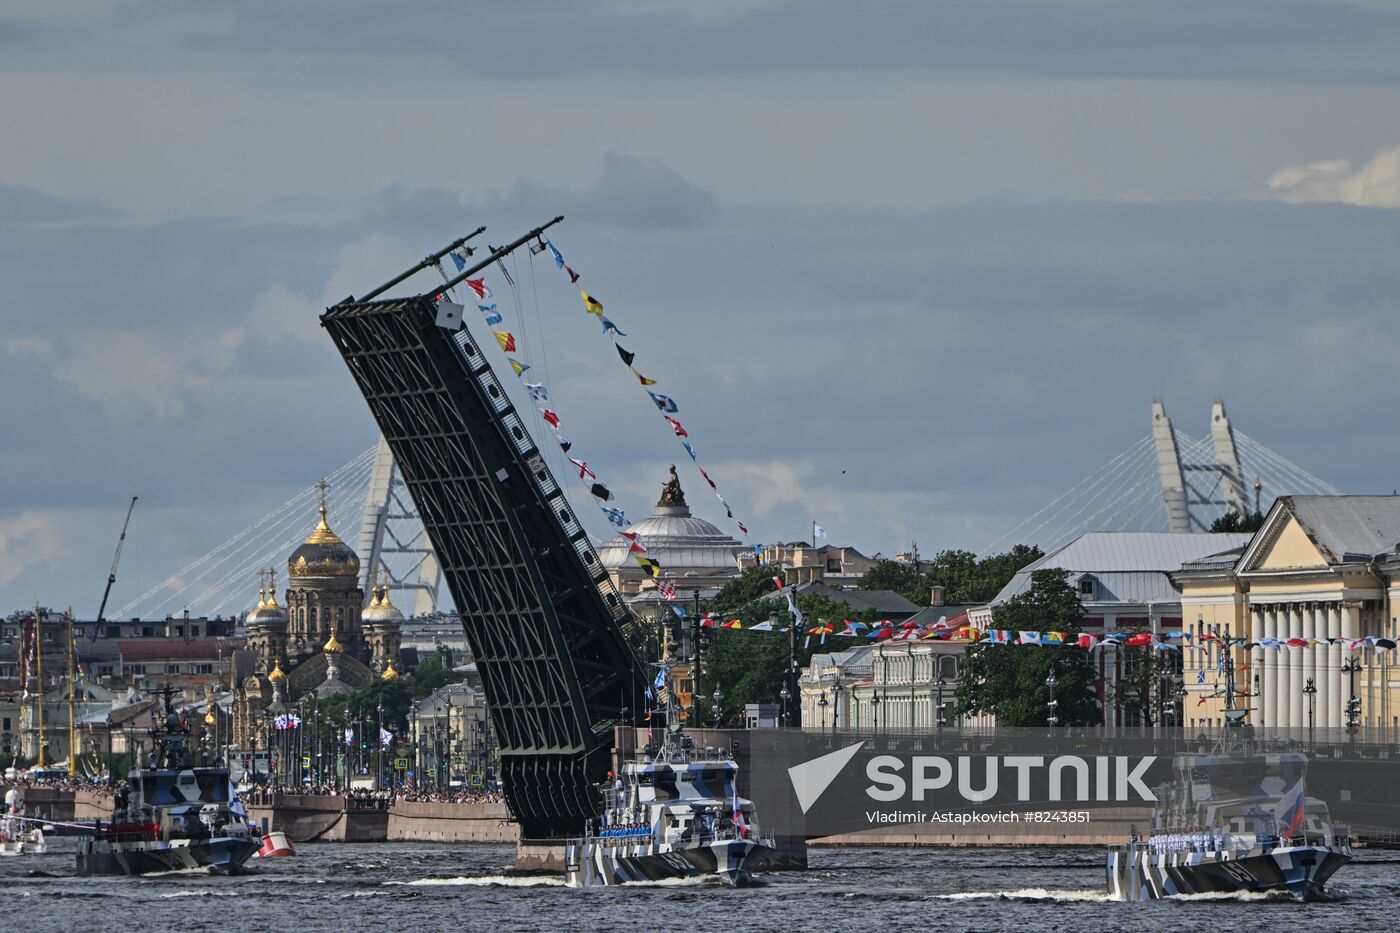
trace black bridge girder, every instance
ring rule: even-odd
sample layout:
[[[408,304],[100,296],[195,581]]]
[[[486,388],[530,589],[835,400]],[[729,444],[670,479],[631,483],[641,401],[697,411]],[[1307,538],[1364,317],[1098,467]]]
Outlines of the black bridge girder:
[[[345,361],[389,445],[439,561],[479,671],[501,753],[501,771],[507,802],[526,839],[548,839],[576,835],[601,806],[595,786],[607,776],[613,725],[637,722],[648,680],[623,635],[622,623],[628,615],[571,507],[469,331],[450,332],[436,325],[436,303],[428,296],[383,301],[347,301],[328,309],[320,319]]]

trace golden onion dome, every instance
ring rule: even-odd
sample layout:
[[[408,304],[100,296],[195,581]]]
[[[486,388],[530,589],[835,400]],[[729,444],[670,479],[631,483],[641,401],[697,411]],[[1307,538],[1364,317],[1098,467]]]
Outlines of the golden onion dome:
[[[260,597],[257,605],[247,618],[247,626],[254,627],[273,625],[286,625],[288,621],[287,614],[276,601],[274,593],[264,588],[260,588]]]
[[[273,670],[268,675],[268,680],[274,683],[279,682],[285,678],[286,676],[280,667],[280,660],[275,661]]]
[[[205,724],[209,726],[215,725],[216,721],[212,706],[206,713],[204,720]]]
[[[375,588],[373,597],[369,605],[363,612],[361,618],[364,623],[381,625],[390,624],[401,624],[404,620],[404,614],[394,606],[390,600],[388,587]]]
[[[344,649],[342,645],[337,639],[333,630],[329,638],[322,648],[324,652],[330,654],[336,654],[343,653]]]
[[[317,526],[302,544],[293,552],[288,561],[288,572],[291,577],[341,577],[358,578],[360,566],[359,560],[353,549],[346,545],[328,526],[326,505],[323,501],[319,507],[320,518]]]
[[[381,676],[381,679],[385,681],[393,681],[398,679],[399,675],[394,668],[393,663],[390,662]]]

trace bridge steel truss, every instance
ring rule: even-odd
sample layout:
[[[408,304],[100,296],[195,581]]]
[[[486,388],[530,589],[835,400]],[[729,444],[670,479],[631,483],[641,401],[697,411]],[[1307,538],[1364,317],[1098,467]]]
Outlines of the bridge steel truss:
[[[349,299],[327,310],[320,320],[344,358],[391,449],[438,558],[480,673],[501,754],[500,770],[507,801],[526,839],[554,839],[580,833],[586,820],[599,812],[598,784],[608,772],[614,725],[637,721],[647,680],[621,630],[627,611],[565,497],[475,341],[465,329],[450,331],[435,324],[437,305],[430,295],[411,298],[375,301]]]

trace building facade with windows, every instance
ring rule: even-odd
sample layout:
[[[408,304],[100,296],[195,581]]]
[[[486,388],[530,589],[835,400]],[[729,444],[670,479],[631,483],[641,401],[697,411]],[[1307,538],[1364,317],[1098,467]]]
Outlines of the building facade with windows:
[[[1392,649],[1400,629],[1400,497],[1392,496],[1284,496],[1275,502],[1257,533],[1243,546],[1183,567],[1175,578],[1182,591],[1182,609],[1195,638],[1185,657],[1188,721],[1204,725],[1222,722],[1228,704],[1247,711],[1248,721],[1257,726],[1292,730],[1345,728],[1350,705],[1358,728],[1400,730],[1400,666]],[[1230,698],[1227,684],[1232,667],[1236,693]]]

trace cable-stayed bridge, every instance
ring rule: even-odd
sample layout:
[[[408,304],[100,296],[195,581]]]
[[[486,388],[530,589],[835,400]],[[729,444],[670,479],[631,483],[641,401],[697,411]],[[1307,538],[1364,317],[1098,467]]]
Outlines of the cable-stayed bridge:
[[[1050,550],[1089,530],[1154,531],[1204,531],[1227,509],[1243,514],[1268,507],[1280,494],[1338,494],[1338,489],[1232,426],[1221,402],[1213,406],[1209,430],[1198,437],[1176,430],[1161,403],[1155,402],[1150,432],[984,548],[984,554],[1024,542]],[[440,567],[386,445],[382,440],[327,475],[332,524],[348,538],[353,530],[361,563],[362,587],[368,592],[374,567],[402,608],[421,615],[439,608]],[[187,609],[200,614],[239,614],[253,602],[255,573],[262,568],[278,567],[316,525],[319,488],[312,483],[263,517],[118,609],[113,618],[136,613],[153,618]]]
[[[1048,552],[1087,531],[1205,531],[1227,510],[1242,515],[1265,510],[1281,495],[1338,495],[1340,490],[1232,426],[1222,401],[1213,404],[1208,432],[1196,437],[1175,429],[1161,401],[1153,403],[1150,432],[981,550],[987,554],[1019,543],[1036,544]]]

